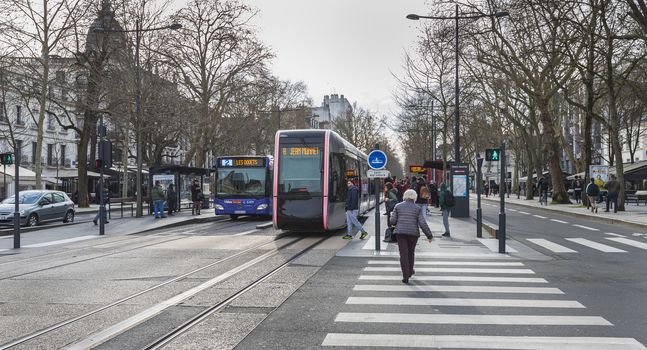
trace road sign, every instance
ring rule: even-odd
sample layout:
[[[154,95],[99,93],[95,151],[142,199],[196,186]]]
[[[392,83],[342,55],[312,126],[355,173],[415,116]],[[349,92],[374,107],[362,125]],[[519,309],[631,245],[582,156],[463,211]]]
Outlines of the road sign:
[[[390,172],[387,170],[368,170],[367,172],[368,178],[374,179],[375,178],[386,178],[390,177]]]
[[[499,149],[486,149],[486,160],[489,161],[498,161],[500,160],[500,156],[501,150]]]
[[[371,169],[376,169],[374,170],[383,169],[387,164],[387,158],[386,154],[382,151],[378,150],[372,150],[368,156],[368,164]]]

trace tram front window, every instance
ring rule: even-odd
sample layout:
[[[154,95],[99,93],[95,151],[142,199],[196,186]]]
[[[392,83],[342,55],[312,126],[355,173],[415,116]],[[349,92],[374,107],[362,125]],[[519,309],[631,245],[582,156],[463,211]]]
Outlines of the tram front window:
[[[322,175],[322,153],[318,147],[312,147],[289,146],[281,148],[279,167],[279,175],[278,188],[279,192],[284,193],[298,194],[300,193],[313,195],[322,193],[322,183],[321,179]]]
[[[266,173],[268,171],[264,168],[234,168],[218,169],[217,192],[217,198],[259,198],[265,196],[266,180]]]

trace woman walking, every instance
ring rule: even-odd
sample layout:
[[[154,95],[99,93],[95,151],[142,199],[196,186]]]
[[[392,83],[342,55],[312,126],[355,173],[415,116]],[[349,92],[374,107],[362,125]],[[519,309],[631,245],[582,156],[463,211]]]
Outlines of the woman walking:
[[[408,283],[409,279],[414,273],[414,257],[415,249],[420,233],[421,228],[430,242],[433,238],[431,231],[424,217],[421,207],[416,204],[417,194],[415,190],[409,189],[403,194],[403,202],[396,205],[391,215],[390,224],[396,227],[396,237],[398,244],[400,256],[400,263],[403,276],[402,283]]]

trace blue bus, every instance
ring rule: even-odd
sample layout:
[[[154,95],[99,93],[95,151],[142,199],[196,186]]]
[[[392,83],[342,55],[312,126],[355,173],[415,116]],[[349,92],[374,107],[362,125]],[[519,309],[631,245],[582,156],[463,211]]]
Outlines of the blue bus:
[[[216,215],[230,215],[232,219],[237,219],[240,215],[262,216],[272,216],[272,192],[273,156],[231,156],[229,157],[218,157],[216,163],[216,186],[214,204]]]

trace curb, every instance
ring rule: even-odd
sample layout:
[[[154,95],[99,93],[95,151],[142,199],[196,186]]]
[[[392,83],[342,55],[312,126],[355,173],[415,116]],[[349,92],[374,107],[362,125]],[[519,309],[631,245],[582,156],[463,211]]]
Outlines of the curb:
[[[48,224],[31,227],[25,227],[21,226],[20,231],[21,233],[25,233],[43,230],[55,228],[65,227],[73,225],[87,223],[92,222],[92,220],[84,221],[79,221],[75,220],[74,222],[68,223]],[[13,226],[6,226],[9,228],[0,230],[0,236],[11,236],[14,234],[13,230]]]
[[[201,218],[194,218],[187,220],[166,224],[146,229],[138,232],[134,232],[126,235],[134,235],[162,229],[177,227],[182,226],[199,223],[216,222],[230,220],[230,217],[220,216],[209,217]]]
[[[594,216],[582,213],[576,213],[567,211],[563,211],[558,209],[552,209],[548,207],[539,207],[523,203],[510,202],[506,202],[506,204],[513,205],[517,205],[529,208],[533,208],[550,212],[556,212],[563,215],[573,217],[591,219],[589,220],[610,224],[623,224],[643,229],[647,228],[647,222],[646,224],[630,221],[619,219],[615,219],[597,216]],[[481,197],[481,200],[484,200],[492,202],[499,202],[499,199],[495,200]]]
[[[496,225],[487,221],[482,219],[481,225],[483,229],[487,232],[494,238],[498,238],[498,225]],[[473,220],[476,221],[476,217],[472,217]]]

